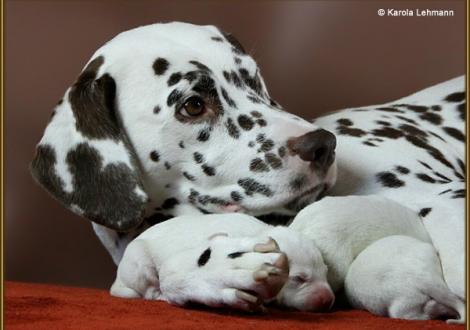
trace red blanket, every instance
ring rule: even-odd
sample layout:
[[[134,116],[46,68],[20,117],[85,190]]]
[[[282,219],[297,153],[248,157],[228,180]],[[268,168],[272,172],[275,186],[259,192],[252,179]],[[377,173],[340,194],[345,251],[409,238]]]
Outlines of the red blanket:
[[[138,300],[129,300],[111,297],[107,291],[51,285],[5,282],[5,313],[6,329],[126,329],[221,329],[225,330],[234,329],[238,330],[253,329],[259,330],[268,329],[391,329],[463,329],[463,326],[451,326],[441,321],[407,321],[377,317],[362,311],[339,311],[332,313],[309,313],[272,310],[266,315],[251,315],[231,311],[208,309],[190,309],[177,307],[161,302]]]

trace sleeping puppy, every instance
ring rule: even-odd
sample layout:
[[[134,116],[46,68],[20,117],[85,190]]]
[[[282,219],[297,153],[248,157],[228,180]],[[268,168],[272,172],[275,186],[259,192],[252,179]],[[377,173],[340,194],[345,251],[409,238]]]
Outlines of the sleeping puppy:
[[[464,319],[459,315],[465,315],[465,304],[454,294],[450,290],[444,281],[439,258],[433,245],[408,236],[394,235],[376,241],[359,254],[352,264],[347,274],[345,282],[345,292],[350,302],[355,308],[364,309],[379,315],[387,315],[393,318],[418,319],[432,319],[447,318],[449,323],[464,323]]]
[[[277,298],[285,306],[301,310],[315,311],[326,310],[333,305],[334,295],[326,280],[327,269],[320,253],[313,242],[292,229],[270,226],[248,215],[234,213],[232,214],[181,216],[158,224],[148,229],[129,244],[118,267],[116,279],[110,291],[113,296],[129,298],[140,298],[165,301],[178,305],[194,302],[214,307],[229,306],[249,311],[264,310],[263,303]],[[214,279],[209,274],[218,274]]]
[[[295,217],[290,226],[312,240],[319,249],[328,268],[328,282],[335,293],[340,290],[346,281],[346,295],[353,306],[365,309],[375,314],[404,319],[449,319],[459,317],[463,323],[465,307],[464,302],[451,292],[444,282],[439,259],[428,235],[417,213],[389,199],[377,196],[348,196],[346,197],[327,197],[305,208]]]

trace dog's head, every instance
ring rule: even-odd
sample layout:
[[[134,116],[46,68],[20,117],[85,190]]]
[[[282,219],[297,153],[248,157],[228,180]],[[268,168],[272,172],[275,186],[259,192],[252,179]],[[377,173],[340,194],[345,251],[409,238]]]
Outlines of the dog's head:
[[[304,236],[299,232],[283,226],[279,226],[272,229],[268,234],[275,239],[281,251],[285,253],[289,260],[289,276],[284,286],[277,296],[275,301],[280,305],[298,310],[316,312],[325,311],[331,308],[335,300],[335,296],[327,280],[327,275],[328,269],[319,248],[315,245],[314,241]]]
[[[336,175],[334,158],[335,136],[298,117],[284,111],[269,95],[257,65],[236,39],[212,26],[198,26],[181,23],[147,25],[122,33],[107,43],[95,53],[78,78],[58,104],[39,144],[32,165],[32,172],[37,181],[70,209],[95,222],[117,230],[127,230],[136,226],[147,216],[159,210],[174,215],[195,212],[244,212],[257,215],[275,212],[291,215],[313,201],[334,183]]]

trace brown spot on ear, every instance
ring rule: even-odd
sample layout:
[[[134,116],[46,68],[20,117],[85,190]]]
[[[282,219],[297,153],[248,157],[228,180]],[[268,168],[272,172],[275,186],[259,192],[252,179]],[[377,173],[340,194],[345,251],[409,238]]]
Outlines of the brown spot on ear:
[[[75,83],[72,87],[69,94],[69,99],[76,122],[76,129],[87,137],[98,139],[109,138],[117,140],[120,135],[120,130],[115,111],[114,104],[116,85],[114,80],[109,74],[105,73],[98,79],[96,79],[98,70],[104,62],[104,56],[99,56],[91,61],[80,75]]]
[[[63,190],[63,182],[55,171],[56,156],[54,150],[49,145],[41,145],[37,147],[37,153],[32,163],[31,170],[34,178],[57,199],[69,209],[74,204],[84,211],[83,216],[97,223],[116,230],[125,231],[140,225],[145,210],[143,206],[147,203],[140,196],[136,194],[135,189],[139,187],[137,174],[124,164],[109,164],[104,168],[102,158],[97,150],[85,143],[81,143],[67,153],[66,162],[73,177],[73,192],[68,193]]]

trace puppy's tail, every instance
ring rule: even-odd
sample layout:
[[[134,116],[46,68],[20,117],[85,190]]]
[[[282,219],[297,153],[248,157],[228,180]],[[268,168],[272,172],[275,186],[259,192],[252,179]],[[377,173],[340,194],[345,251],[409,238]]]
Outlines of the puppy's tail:
[[[466,320],[466,303],[460,299],[457,295],[453,294],[446,286],[437,285],[439,286],[433,288],[429,293],[429,295],[432,299],[425,304],[424,309],[425,313],[430,316],[430,319],[443,319],[449,324],[464,324]]]

